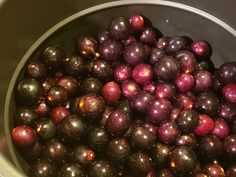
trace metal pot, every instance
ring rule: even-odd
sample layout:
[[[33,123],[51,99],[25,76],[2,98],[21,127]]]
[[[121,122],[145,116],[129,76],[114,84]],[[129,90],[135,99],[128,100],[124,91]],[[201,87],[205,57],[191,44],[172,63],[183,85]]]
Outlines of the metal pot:
[[[11,131],[13,127],[13,114],[15,109],[14,94],[14,89],[16,81],[22,76],[22,70],[29,59],[38,57],[42,50],[49,44],[58,44],[64,48],[67,54],[70,54],[73,50],[74,46],[74,42],[77,36],[85,34],[95,35],[100,29],[104,29],[109,23],[113,17],[120,16],[128,16],[134,13],[138,13],[142,14],[148,18],[153,22],[153,26],[157,27],[161,31],[166,35],[170,36],[177,35],[185,35],[195,39],[203,39],[212,44],[213,52],[212,59],[217,67],[223,63],[232,60],[236,55],[235,45],[236,43],[236,31],[228,25],[215,17],[207,13],[195,8],[181,4],[167,1],[155,0],[122,0],[99,5],[90,8],[77,13],[67,18],[56,25],[49,30],[33,44],[31,48],[27,52],[17,67],[11,80],[6,97],[5,108],[5,130],[9,149],[14,162],[18,170],[23,173],[27,171],[28,165],[20,156],[11,141]],[[17,173],[14,168],[9,168],[10,172]]]

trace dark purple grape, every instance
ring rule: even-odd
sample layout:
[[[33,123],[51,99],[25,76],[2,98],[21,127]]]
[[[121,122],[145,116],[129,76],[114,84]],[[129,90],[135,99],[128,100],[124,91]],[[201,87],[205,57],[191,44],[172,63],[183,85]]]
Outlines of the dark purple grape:
[[[45,146],[44,150],[42,152],[42,156],[46,159],[54,163],[58,164],[62,164],[67,161],[68,155],[68,151],[67,147],[60,142],[56,139],[51,139]]]
[[[122,64],[117,66],[116,65],[114,73],[114,77],[117,81],[122,82],[130,79],[132,75],[132,70],[130,66],[126,64]]]
[[[157,85],[156,86],[155,93],[155,97],[158,99],[166,99],[170,100],[173,99],[176,94],[176,88],[172,83],[166,82],[162,82],[164,83],[161,83]]]
[[[99,52],[102,58],[108,61],[112,61],[119,60],[121,58],[122,54],[123,48],[122,44],[118,41],[114,40],[107,40],[103,42],[99,47]]]
[[[191,175],[195,173],[197,166],[197,157],[195,153],[195,152],[190,149],[186,147],[176,147],[171,153],[169,157],[169,167],[172,172],[178,175]]]
[[[126,46],[125,47],[123,54],[123,58],[126,63],[130,65],[134,66],[140,63],[143,63],[145,61],[146,57],[146,53],[145,48],[143,44],[136,42],[134,42]]]
[[[150,64],[154,64],[162,57],[166,54],[164,50],[157,48],[153,48],[151,52],[151,54],[149,62]]]
[[[141,34],[140,39],[141,42],[151,45],[155,43],[153,42],[155,42],[157,37],[157,33],[155,29],[152,27],[147,27],[145,28],[144,28]]]
[[[70,113],[68,109],[67,109],[63,106],[57,106],[59,107],[55,107],[51,110],[50,115],[50,117],[54,124],[58,125],[59,123],[69,115],[70,115]]]
[[[229,121],[234,120],[236,120],[236,108],[235,104],[229,102],[225,102],[221,104],[219,113],[220,117],[224,118],[224,119]]]
[[[170,144],[174,143],[179,136],[181,132],[176,123],[172,122],[167,122],[162,124],[161,124],[158,130],[158,136],[162,142],[167,143],[165,144]]]
[[[216,119],[214,123],[215,123],[215,125],[213,131],[211,133],[215,135],[220,138],[226,138],[224,137],[228,136],[230,129],[228,124],[224,119],[220,118]]]
[[[197,127],[194,131],[195,134],[199,136],[204,136],[210,133],[214,128],[214,122],[211,117],[208,116],[203,114],[200,114],[199,117],[199,123]]]
[[[148,105],[147,110],[148,121],[149,121],[155,124],[159,124],[165,120],[167,120],[169,117],[171,113],[172,107],[171,103],[168,100],[164,99],[156,100],[158,99],[154,100]]]
[[[128,36],[130,32],[130,25],[127,19],[123,17],[117,17],[113,19],[111,23],[109,28],[110,34],[110,35],[118,40],[124,39],[124,38],[128,37]]]
[[[168,43],[168,44],[165,50],[169,53],[174,53],[179,51],[185,48],[187,44],[187,42],[183,37],[175,36],[177,37],[173,37],[169,38]]]
[[[141,149],[141,150],[150,148],[154,143],[156,139],[156,135],[153,134],[143,127],[136,127],[132,129],[130,140],[131,141],[131,145],[132,145],[134,149]]]
[[[90,129],[87,132],[87,140],[90,147],[94,149],[99,151],[104,150],[105,150],[104,148],[107,144],[109,140],[109,136],[107,132],[104,128],[100,127],[94,127]]]
[[[36,133],[30,126],[24,125],[19,125],[21,126],[16,126],[12,131],[11,137],[15,145],[22,149],[28,147],[32,146],[36,143],[37,137]]]
[[[167,55],[164,56],[158,60],[154,66],[154,73],[155,73],[157,78],[164,81],[174,80],[176,78],[180,71],[180,66],[176,59],[174,57]]]
[[[131,104],[133,108],[139,111],[145,112],[147,107],[154,98],[153,97],[149,92],[143,91],[141,91],[137,93],[132,97],[131,102]]]
[[[79,93],[79,84],[76,79],[70,76],[62,76],[57,82],[56,84],[64,88],[66,91],[69,97],[70,96],[74,96],[78,91]]]
[[[160,38],[159,38],[156,43],[156,47],[160,49],[164,49],[162,50],[166,49],[166,48],[169,44],[169,42],[170,38],[165,36]]]
[[[190,109],[188,110],[184,110],[180,113],[178,118],[177,121],[178,126],[183,130],[181,131],[187,132],[191,132],[198,126],[199,120],[199,116],[198,112],[194,111],[196,110]]]
[[[225,86],[222,91],[222,94],[225,99],[230,102],[236,104],[236,84],[229,84]]]
[[[107,104],[114,104],[118,102],[120,98],[121,94],[121,92],[120,88],[118,84],[114,82],[109,82],[105,84],[102,89],[102,95],[104,99]]]
[[[102,87],[102,82],[98,79],[94,77],[88,77],[84,79],[81,86],[82,87],[81,91],[82,89],[83,93],[87,94],[91,93],[95,93],[97,94],[101,93]]]
[[[33,78],[40,81],[41,80],[45,78],[47,73],[47,70],[44,64],[38,61],[34,61],[30,62],[27,66],[27,67],[25,71],[26,76]]]
[[[98,47],[97,41],[93,38],[88,36],[82,36],[78,38],[76,45],[77,50],[82,57],[87,58],[91,58],[95,56],[97,51]]]
[[[195,109],[202,113],[212,116],[214,116],[218,114],[220,106],[220,102],[217,96],[213,92],[209,91],[207,92],[205,92],[201,93],[194,104]]]
[[[82,75],[85,70],[86,63],[84,59],[82,57],[78,56],[71,56],[69,57],[64,59],[63,62],[64,71],[68,74],[75,76],[77,76],[77,77],[81,75]]]
[[[236,135],[234,134],[227,136],[224,140],[223,145],[223,149],[226,155],[231,158],[233,159],[236,158]]]
[[[87,127],[86,123],[84,122],[83,122],[82,118],[75,114],[71,114],[61,121],[57,128],[58,128],[58,132],[59,136],[63,142],[70,143],[70,144],[74,144],[80,142],[83,137],[85,134]]]
[[[149,157],[145,154],[141,152],[136,152],[138,153],[135,153],[130,156],[128,164],[130,169],[133,174],[138,175],[144,176],[147,175],[150,170],[151,170],[152,166],[152,162]]]
[[[59,68],[62,62],[65,57],[65,53],[62,48],[59,47],[59,46],[53,45],[55,46],[50,46],[45,49],[42,54],[41,59],[44,64],[50,68],[57,68],[55,69]]]
[[[28,125],[33,125],[35,121],[36,120],[38,119],[38,115],[37,114],[31,107],[18,107],[15,112],[14,115],[14,120],[17,125],[23,125],[21,124]]]
[[[125,138],[116,138],[109,142],[107,149],[108,153],[108,155],[113,161],[118,162],[123,162],[127,160],[131,151],[130,145],[129,144]]]
[[[207,158],[207,160],[214,158],[216,158],[220,156],[222,152],[222,145],[221,141],[217,136],[213,135],[207,135],[209,136],[202,137],[199,142],[199,152],[202,156],[203,158]]]
[[[197,92],[202,92],[208,90],[212,87],[213,81],[213,77],[211,73],[209,71],[205,70],[197,70],[194,74],[195,84],[195,88],[193,89]]]
[[[186,73],[182,73],[178,75],[174,82],[176,86],[179,90],[181,92],[185,92],[189,91],[194,87],[195,83],[194,77],[190,74]]]
[[[113,136],[121,136],[126,133],[126,132],[129,128],[130,124],[130,120],[131,121],[128,113],[123,110],[118,109],[111,113],[107,121],[106,127],[108,132]]]
[[[42,95],[42,89],[38,81],[32,78],[22,79],[19,83],[17,83],[15,90],[15,97],[18,104],[26,106],[31,106],[35,105],[39,103]]]
[[[236,62],[227,62],[229,63],[224,63],[219,69],[219,76],[221,81],[225,84],[231,84],[236,83]]]
[[[129,22],[131,26],[133,31],[135,32],[139,32],[143,30],[144,26],[144,19],[141,15],[137,14],[133,14],[135,15],[131,15],[129,18]]]
[[[93,118],[98,119],[98,116],[102,114],[104,110],[105,106],[105,102],[103,98],[101,96],[94,94],[88,94],[83,96],[82,96],[78,102],[77,106],[77,110],[81,115],[89,118]]]
[[[136,83],[141,84],[143,85],[148,83],[151,82],[151,81],[153,77],[153,71],[151,66],[147,64],[139,64],[135,66],[133,70],[132,75],[133,78]]]
[[[155,164],[155,165],[159,167],[164,165],[166,164],[170,153],[172,148],[171,147],[171,146],[159,143],[155,143],[152,148],[151,151],[153,161]]]
[[[53,122],[52,122],[50,118],[41,118],[37,120],[35,124],[35,130],[39,139],[43,141],[49,140],[53,138],[56,134],[56,127]]]
[[[46,95],[46,104],[52,107],[57,106],[63,105],[67,100],[68,96],[68,95],[66,91],[63,87],[59,86],[55,86],[51,87],[48,91]]]
[[[34,177],[56,177],[56,169],[53,165],[53,164],[46,160],[40,159],[31,166],[28,172],[28,175]]]
[[[140,89],[137,83],[131,80],[127,80],[129,81],[125,81],[122,85],[122,91],[123,95],[129,99],[131,99],[134,95],[140,91]]]
[[[112,68],[111,64],[104,60],[97,60],[95,61],[94,62],[92,70],[93,75],[101,79],[105,79],[106,80],[113,76]]]
[[[190,47],[193,52],[199,57],[201,58],[206,57],[208,57],[210,53],[210,47],[207,42],[206,42],[202,40],[196,40],[198,41],[194,41],[191,45]]]
[[[197,63],[196,58],[193,53],[187,50],[183,50],[176,53],[176,58],[180,63],[181,68],[182,72],[188,73],[192,73],[195,70],[196,66]]]

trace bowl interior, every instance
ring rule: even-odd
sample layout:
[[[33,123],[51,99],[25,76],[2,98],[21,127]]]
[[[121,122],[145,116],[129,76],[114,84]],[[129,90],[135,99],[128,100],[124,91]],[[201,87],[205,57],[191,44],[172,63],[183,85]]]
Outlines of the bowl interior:
[[[27,171],[28,166],[18,153],[11,141],[11,131],[13,128],[13,115],[15,110],[14,93],[14,86],[16,82],[22,75],[21,71],[27,61],[34,58],[38,58],[43,49],[48,45],[53,44],[59,44],[66,52],[67,56],[75,52],[74,46],[77,36],[84,35],[90,35],[95,36],[98,31],[107,28],[112,18],[119,16],[125,16],[127,17],[132,14],[137,13],[141,14],[148,18],[156,28],[158,28],[164,35],[171,36],[188,36],[193,39],[203,39],[207,41],[212,45],[213,53],[211,58],[217,68],[219,66],[225,62],[235,60],[236,52],[235,47],[236,39],[233,35],[223,28],[210,20],[190,12],[185,11],[177,8],[155,4],[144,4],[130,4],[107,8],[103,9],[99,8],[91,10],[91,12],[82,16],[79,14],[75,15],[74,17],[63,22],[64,24],[60,28],[53,32],[50,32],[45,35],[31,48],[18,66],[11,82],[6,100],[5,117],[5,125],[10,151],[16,165],[20,170]]]

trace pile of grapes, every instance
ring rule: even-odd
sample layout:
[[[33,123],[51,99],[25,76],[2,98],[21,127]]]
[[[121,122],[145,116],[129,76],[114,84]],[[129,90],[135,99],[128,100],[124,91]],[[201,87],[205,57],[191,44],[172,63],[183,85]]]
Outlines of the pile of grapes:
[[[65,54],[62,48],[53,44],[47,47],[37,59],[29,60],[24,69],[24,77],[17,82],[15,89],[16,110],[14,116],[15,127],[12,131],[12,139],[18,150],[29,163],[30,167],[28,173],[30,177],[171,177],[191,176],[196,177],[236,177],[236,62],[225,63],[217,70],[210,60],[211,46],[204,40],[193,40],[187,37],[179,36],[170,37],[162,36],[156,28],[150,25],[149,20],[142,16],[135,14],[128,18],[122,17],[114,18],[107,29],[98,33],[97,37],[87,36],[80,36],[76,42],[76,54]]]

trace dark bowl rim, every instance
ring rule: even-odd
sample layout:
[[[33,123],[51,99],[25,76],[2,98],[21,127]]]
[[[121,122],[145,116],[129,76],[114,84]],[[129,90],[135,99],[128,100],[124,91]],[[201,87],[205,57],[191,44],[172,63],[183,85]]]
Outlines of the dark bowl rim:
[[[4,126],[9,150],[12,157],[14,163],[19,170],[23,171],[21,166],[17,158],[11,138],[11,132],[9,128],[9,117],[10,105],[13,94],[12,93],[19,75],[26,63],[30,57],[43,42],[50,36],[58,30],[69,23],[81,17],[97,11],[121,6],[136,5],[154,5],[170,7],[182,10],[198,15],[207,19],[222,27],[236,38],[236,30],[232,28],[232,27],[216,17],[206,12],[191,6],[180,3],[168,1],[158,0],[121,0],[119,1],[115,1],[102,4],[91,7],[78,12],[66,18],[55,25],[47,31],[30,47],[21,60],[17,66],[11,79],[7,92],[5,101],[4,116]]]

